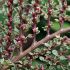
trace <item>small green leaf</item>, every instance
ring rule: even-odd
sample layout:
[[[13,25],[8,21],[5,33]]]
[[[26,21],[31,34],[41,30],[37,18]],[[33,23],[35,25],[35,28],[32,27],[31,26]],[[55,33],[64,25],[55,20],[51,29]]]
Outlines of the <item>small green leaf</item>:
[[[2,10],[0,10],[0,14],[2,14]]]
[[[59,56],[60,60],[66,60],[65,56],[60,56],[60,58]]]
[[[39,58],[41,61],[45,61],[44,57],[40,56]]]
[[[4,62],[4,58],[2,59],[0,59],[0,63],[3,64]]]
[[[58,54],[57,50],[52,50],[52,53],[56,56],[58,56]]]
[[[15,32],[19,32],[19,31],[15,26],[14,30]]]
[[[48,43],[44,43],[45,46],[48,47],[51,45]]]

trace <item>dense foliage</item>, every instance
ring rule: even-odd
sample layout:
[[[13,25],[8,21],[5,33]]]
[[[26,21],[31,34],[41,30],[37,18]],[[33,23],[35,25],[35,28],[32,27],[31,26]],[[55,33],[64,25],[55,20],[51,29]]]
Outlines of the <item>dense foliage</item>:
[[[0,3],[0,70],[69,70],[70,68],[70,1],[68,0],[1,0]],[[61,31],[64,27],[64,29],[68,28],[68,30],[63,30],[61,33]],[[41,42],[44,40],[46,42]],[[48,39],[48,41],[46,40],[44,39]],[[34,47],[36,48],[33,48]]]

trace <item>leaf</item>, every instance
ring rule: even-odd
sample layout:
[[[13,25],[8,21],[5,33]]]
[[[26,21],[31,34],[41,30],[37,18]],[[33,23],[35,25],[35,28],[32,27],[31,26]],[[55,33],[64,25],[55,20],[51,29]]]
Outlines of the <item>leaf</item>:
[[[9,60],[4,60],[3,64],[6,65],[13,66],[14,64]]]
[[[28,54],[33,55],[33,53],[31,52]]]
[[[2,46],[0,49],[0,52],[2,52],[3,48],[2,50]]]
[[[40,56],[39,58],[41,61],[45,61],[44,57]]]
[[[66,60],[65,56],[60,56],[60,58],[59,56],[60,60]]]
[[[52,50],[52,53],[56,56],[58,56],[58,54],[57,50]]]
[[[44,5],[47,1],[48,0],[45,0],[41,1],[41,4]]]
[[[68,64],[70,67],[70,62]]]
[[[60,34],[55,36],[57,37],[55,38],[60,38]]]
[[[2,10],[0,10],[0,14],[2,14]]]
[[[15,40],[13,40],[16,45],[17,41],[14,39]]]
[[[2,59],[0,59],[0,63],[3,64],[4,62],[4,58]]]
[[[18,0],[14,0],[13,3],[16,4],[18,3]]]
[[[43,44],[47,47],[51,46],[49,45],[51,44],[45,43]]]
[[[37,52],[40,52],[41,50],[42,49],[38,48],[33,51]]]
[[[15,26],[14,30],[15,32],[19,32],[19,31]]]
[[[5,46],[6,44],[5,40],[4,42],[1,43]]]

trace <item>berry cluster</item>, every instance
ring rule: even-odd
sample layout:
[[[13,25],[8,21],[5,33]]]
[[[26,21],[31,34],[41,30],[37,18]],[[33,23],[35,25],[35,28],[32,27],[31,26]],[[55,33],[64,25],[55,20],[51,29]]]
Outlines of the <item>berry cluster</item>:
[[[8,15],[8,23],[7,24],[8,28],[8,32],[6,38],[8,40],[6,40],[9,45],[11,45],[8,43],[11,43],[10,37],[12,32],[12,16],[13,8],[12,10],[13,0],[8,0],[8,4],[7,2],[8,8],[8,12],[9,10],[7,17]]]
[[[47,23],[47,32],[49,36],[51,25],[50,19],[52,12],[51,0],[48,0],[48,7],[49,5],[48,10],[47,16],[48,14]]]
[[[9,31],[12,31],[12,10],[13,12],[12,8],[13,0],[8,0],[8,4],[7,2],[8,6],[8,11],[9,9],[8,16],[8,23],[7,24]]]
[[[35,3],[33,4],[34,12],[32,14],[33,19],[32,20],[33,24],[32,28],[33,26],[33,33],[36,33],[37,30],[36,29],[37,17],[39,13],[40,15],[41,11],[41,10],[39,6],[40,2],[39,0],[35,0]]]
[[[25,30],[26,26],[26,20],[22,18],[23,7],[22,6],[23,0],[19,0],[18,3],[19,1],[19,17],[20,23],[18,25],[19,31],[20,29],[20,34],[17,36],[15,40],[17,41],[17,45],[20,46],[21,50],[22,49],[23,43],[25,39],[25,35],[24,37],[23,32]]]
[[[22,32],[21,30],[25,30],[27,21],[24,19],[23,19],[22,15],[23,11],[23,7],[22,6],[23,0],[19,0],[19,14],[20,24],[18,25],[20,30]]]
[[[10,57],[11,53],[11,51],[14,49],[10,48],[11,43],[11,39],[10,36],[11,38],[12,28],[12,16],[13,8],[12,10],[13,0],[8,0],[7,7],[8,5],[8,15],[7,13],[8,19],[7,25],[8,27],[8,32],[4,39],[6,40],[6,46],[4,52],[5,54],[3,55],[7,55],[5,56]]]
[[[66,0],[61,0],[62,6],[61,10],[60,8],[60,13],[59,18],[60,28],[62,28],[64,22],[64,18],[63,14],[65,11],[67,7],[67,3]]]
[[[40,5],[40,1],[39,0],[35,0],[35,3],[33,4],[34,10],[36,13],[36,14],[40,14],[41,12]]]
[[[22,45],[25,39],[25,36],[23,35],[19,35],[15,40],[17,41],[17,45],[19,46],[23,46]]]
[[[62,9],[63,11],[66,10],[67,6],[67,1],[65,0],[61,0],[62,4]]]
[[[37,19],[36,21],[37,15],[35,12],[33,13],[32,14],[33,19],[32,20],[33,24],[32,28],[33,26],[33,33],[36,33],[36,27]]]

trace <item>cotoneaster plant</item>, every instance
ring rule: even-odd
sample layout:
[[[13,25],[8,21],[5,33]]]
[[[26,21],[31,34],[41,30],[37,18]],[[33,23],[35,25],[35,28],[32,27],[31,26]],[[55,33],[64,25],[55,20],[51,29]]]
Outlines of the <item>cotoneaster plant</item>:
[[[9,0],[4,2],[6,3],[2,6],[6,8],[2,11],[6,12],[5,13],[6,18],[7,19],[3,20],[7,22],[4,22],[4,25],[0,24],[1,26],[0,30],[1,29],[2,30],[0,34],[1,34],[0,41],[0,50],[1,48],[0,55],[0,70],[6,70],[10,69],[15,70],[47,70],[55,70],[57,67],[58,69],[61,68],[63,70],[68,69],[65,67],[69,67],[70,63],[68,61],[70,60],[70,56],[68,51],[69,51],[70,42],[70,38],[69,38],[66,36],[62,37],[61,34],[65,33],[70,31],[70,27],[66,28],[63,28],[63,27],[65,20],[64,16],[65,16],[67,8],[68,8],[66,0],[63,0],[57,1],[61,3],[61,7],[59,8],[58,9],[57,19],[59,23],[60,27],[58,31],[54,33],[55,32],[51,33],[51,29],[52,25],[55,26],[52,23],[52,16],[55,10],[53,7],[54,6],[53,4],[57,2],[50,0],[45,0],[45,2],[41,0],[29,0],[31,1],[25,0]],[[38,25],[39,23],[44,24],[39,21],[41,21],[40,19],[42,15],[44,19],[43,21],[47,21],[45,22],[45,26],[41,28],[41,30],[46,32],[46,36],[40,40],[38,42],[37,38],[37,35],[40,34],[40,29]],[[39,60],[40,61],[44,63],[38,63],[33,64],[33,63],[35,60]],[[68,65],[63,64],[62,60],[67,61]],[[43,35],[43,31],[41,34]],[[4,11],[5,10],[7,10],[8,11]],[[56,6],[55,8],[57,9]],[[58,5],[57,6],[58,8]]]

